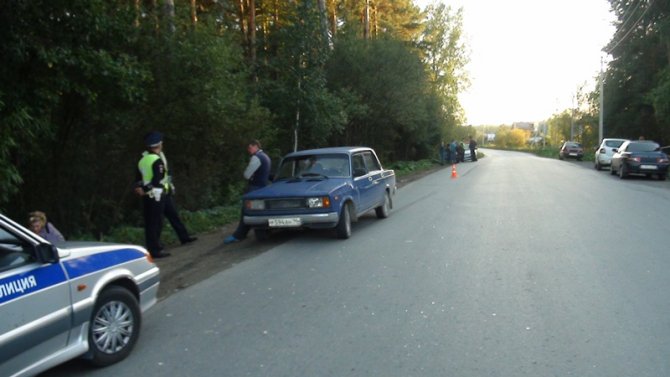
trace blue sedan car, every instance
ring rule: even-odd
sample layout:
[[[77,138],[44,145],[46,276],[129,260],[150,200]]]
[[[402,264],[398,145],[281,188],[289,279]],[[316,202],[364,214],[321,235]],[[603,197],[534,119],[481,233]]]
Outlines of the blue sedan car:
[[[301,151],[288,154],[282,160],[273,183],[268,186],[244,195],[243,222],[255,229],[257,239],[266,239],[269,230],[287,228],[333,228],[339,238],[345,239],[351,237],[351,223],[367,212],[374,210],[378,218],[386,218],[392,206],[392,198],[396,191],[395,171],[383,168],[374,150],[366,147],[335,147]]]
[[[624,142],[618,149],[614,149],[614,154],[611,161],[611,175],[618,174],[621,179],[627,178],[629,174],[641,174],[650,177],[653,175],[657,176],[659,180],[666,180],[669,164],[668,155],[662,152],[658,143],[648,140],[633,140]]]

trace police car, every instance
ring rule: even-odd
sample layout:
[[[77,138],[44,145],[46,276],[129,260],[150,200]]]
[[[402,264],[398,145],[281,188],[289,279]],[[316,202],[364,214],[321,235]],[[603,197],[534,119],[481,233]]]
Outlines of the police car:
[[[37,374],[65,361],[81,356],[97,366],[105,366],[121,360],[129,354],[138,339],[143,312],[156,303],[159,284],[159,270],[145,249],[137,246],[99,243],[68,242],[53,245],[0,213],[0,375],[5,376],[28,376]]]

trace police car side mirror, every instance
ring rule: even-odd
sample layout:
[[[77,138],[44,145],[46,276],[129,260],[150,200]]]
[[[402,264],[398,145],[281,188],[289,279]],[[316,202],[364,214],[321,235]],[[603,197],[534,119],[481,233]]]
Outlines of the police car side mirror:
[[[35,246],[35,254],[38,261],[44,263],[54,263],[58,262],[59,258],[58,250],[55,246],[46,243],[42,243]]]

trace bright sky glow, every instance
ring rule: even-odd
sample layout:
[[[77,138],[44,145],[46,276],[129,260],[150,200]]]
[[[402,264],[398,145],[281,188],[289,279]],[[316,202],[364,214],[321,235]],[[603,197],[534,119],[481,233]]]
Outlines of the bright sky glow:
[[[453,9],[464,8],[464,40],[470,50],[470,62],[466,68],[471,81],[471,87],[459,97],[466,114],[468,125],[495,125],[546,120],[556,113],[572,107],[573,97],[579,86],[586,84],[587,91],[593,90],[600,67],[601,50],[610,40],[615,29],[612,25],[614,19],[608,0],[440,0]],[[422,8],[439,0],[414,0]]]

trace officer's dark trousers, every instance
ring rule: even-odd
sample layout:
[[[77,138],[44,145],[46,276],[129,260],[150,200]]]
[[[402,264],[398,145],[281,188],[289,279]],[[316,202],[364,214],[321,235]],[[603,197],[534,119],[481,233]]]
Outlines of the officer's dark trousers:
[[[164,209],[163,213],[170,223],[172,227],[175,231],[179,239],[182,243],[187,242],[189,238],[189,235],[186,228],[180,219],[177,211],[171,194],[167,194],[162,200],[166,203],[164,203]]]
[[[144,214],[146,247],[152,256],[160,254],[163,248],[160,242],[160,237],[162,229],[163,220],[164,204],[165,199],[161,198],[161,202],[144,195],[143,200]]]

